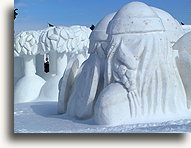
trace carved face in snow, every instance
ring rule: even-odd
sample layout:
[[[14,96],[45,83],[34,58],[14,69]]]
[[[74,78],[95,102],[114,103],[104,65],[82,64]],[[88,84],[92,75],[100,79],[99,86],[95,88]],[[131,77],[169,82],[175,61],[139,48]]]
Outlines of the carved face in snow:
[[[125,85],[125,87],[131,90],[135,89],[136,82],[136,71],[138,67],[138,64],[139,58],[144,48],[144,47],[139,37],[138,39],[137,36],[133,35],[125,35],[121,34],[123,35],[114,35],[111,37],[110,37],[108,42],[110,42],[109,46],[107,47],[107,51],[108,65],[107,65],[109,69],[107,70],[111,70],[108,74],[109,81],[114,81],[112,80],[112,76],[114,80],[121,83]]]

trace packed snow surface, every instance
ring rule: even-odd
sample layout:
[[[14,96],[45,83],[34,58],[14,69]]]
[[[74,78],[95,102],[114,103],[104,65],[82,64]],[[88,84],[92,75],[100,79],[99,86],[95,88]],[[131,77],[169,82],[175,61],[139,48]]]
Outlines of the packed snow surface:
[[[69,117],[66,115],[61,115],[57,114],[57,102],[32,102],[30,103],[25,103],[15,104],[14,115],[14,132],[17,133],[184,133],[191,132],[191,120],[183,120],[173,121],[158,123],[150,123],[134,124],[115,126],[106,126],[94,125],[92,121],[90,120],[85,120],[87,121],[73,119]]]

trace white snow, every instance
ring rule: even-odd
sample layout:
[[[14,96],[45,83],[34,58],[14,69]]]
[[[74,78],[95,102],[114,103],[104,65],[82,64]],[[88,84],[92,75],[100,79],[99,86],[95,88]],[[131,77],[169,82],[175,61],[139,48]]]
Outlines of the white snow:
[[[182,25],[183,31],[184,29],[185,34],[189,32],[191,32],[191,25]]]
[[[25,76],[18,80],[14,88],[14,103],[30,102],[33,101],[39,97],[39,95],[41,88],[45,82],[43,79],[36,75],[31,75],[33,76]]]
[[[84,26],[74,26],[66,27],[62,26],[58,26],[56,27],[51,27],[42,31],[40,38],[40,50],[41,54],[51,52],[50,57],[50,65],[50,69],[51,73],[55,72],[56,76],[49,79],[46,82],[42,88],[40,94],[40,98],[39,96],[38,101],[57,101],[58,99],[58,92],[59,94],[58,85],[59,81],[63,75],[69,61],[72,57],[78,58],[79,62],[79,66],[80,65],[88,58],[88,54],[87,54],[89,46],[89,36],[91,32],[92,31],[88,28]]]
[[[191,115],[190,104],[190,86],[188,76],[190,64],[190,33],[184,35],[183,29],[177,21],[168,13],[157,8],[151,7],[141,2],[131,2],[124,6],[117,12],[106,16],[96,25],[95,30],[91,33],[90,29],[82,26],[61,27],[63,26],[50,27],[40,31],[33,31],[23,32],[15,37],[14,52],[15,56],[22,56],[24,63],[23,76],[15,85],[15,103],[14,117],[15,133],[103,133],[118,132],[122,133],[133,132],[149,133],[156,132],[190,132]],[[40,65],[36,66],[36,55],[39,53],[50,59],[50,73],[46,75],[39,71],[41,76],[46,79],[46,81],[36,74],[36,67],[40,68]],[[18,80],[21,74],[17,70],[15,76]],[[176,66],[175,59],[175,55],[180,62]],[[179,73],[177,66],[179,66]]]
[[[35,57],[39,52],[38,47],[39,39],[39,35],[40,35],[39,31],[27,31],[19,34],[15,37],[14,44],[14,55],[17,56],[21,56],[23,61],[24,65],[15,65],[16,66],[20,66],[20,70],[22,71],[23,69],[23,74],[24,76],[18,80],[14,87],[14,101],[15,103],[28,102],[33,101],[38,98],[41,87],[44,85],[45,81],[45,80],[40,77],[41,76],[36,75],[35,58]],[[15,73],[15,75],[17,74],[19,73]]]
[[[30,102],[32,103],[27,103],[15,104],[14,117],[14,132],[17,133],[187,133],[191,132],[191,120],[182,120],[165,122],[157,123],[149,123],[131,124],[116,126],[105,126],[97,125],[93,124],[92,120],[78,120],[70,117],[66,115],[61,115],[57,114],[57,102],[38,102],[34,103]]]
[[[187,103],[189,108],[191,108],[191,78],[190,74],[191,70],[191,32],[187,33],[176,42],[173,47],[174,50],[178,51],[178,55],[176,59],[177,66],[183,83],[184,85],[185,90],[187,97]]]

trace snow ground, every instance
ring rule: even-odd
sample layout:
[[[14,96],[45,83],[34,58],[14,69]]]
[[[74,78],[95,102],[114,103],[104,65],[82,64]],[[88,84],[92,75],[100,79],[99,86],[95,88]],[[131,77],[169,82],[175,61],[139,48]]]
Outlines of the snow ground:
[[[117,126],[109,126],[111,127],[103,126],[93,125],[93,122],[91,120],[85,121],[75,120],[65,115],[61,115],[57,114],[57,102],[33,102],[31,103],[25,103],[15,104],[14,113],[14,132],[17,133],[186,133],[191,132],[191,120],[186,120],[172,121],[160,123],[140,124],[125,125]]]

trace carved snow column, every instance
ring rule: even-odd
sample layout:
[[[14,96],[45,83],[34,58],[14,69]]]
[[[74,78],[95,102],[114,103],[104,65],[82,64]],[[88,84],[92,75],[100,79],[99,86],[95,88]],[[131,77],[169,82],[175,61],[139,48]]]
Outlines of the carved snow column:
[[[175,76],[176,70],[173,64],[173,59],[171,55],[172,50],[169,46],[169,44],[164,31],[165,31],[164,26],[161,20],[151,8],[145,4],[140,2],[133,2],[126,5],[119,10],[109,24],[107,31],[109,35],[108,38],[110,42],[108,47],[105,80],[105,88],[100,94],[96,103],[95,112],[95,121],[99,124],[107,124],[118,125],[128,123],[153,122],[161,122],[171,120],[175,120],[189,117],[188,111],[186,105],[186,98],[183,86],[179,86],[180,78]]]
[[[36,71],[36,69],[35,64],[36,66],[35,61],[35,55],[27,56],[29,55],[23,55],[24,65],[24,72],[25,76],[35,75]]]
[[[50,71],[51,73],[55,73],[55,75],[46,82],[41,91],[40,95],[39,100],[44,101],[57,101],[58,97],[59,90],[58,87],[59,81],[63,75],[66,68],[68,62],[71,57],[69,56],[73,51],[74,49],[78,49],[75,47],[79,47],[83,42],[80,40],[78,40],[78,36],[80,36],[84,33],[78,30],[78,34],[75,34],[75,28],[67,27],[63,27],[59,26],[61,27],[52,27],[46,30],[45,31],[40,38],[40,42],[42,49],[42,53],[48,53],[49,51],[50,57]],[[83,40],[87,42],[88,38],[87,38]],[[82,26],[78,26],[79,29]]]
[[[90,36],[90,44],[89,51],[90,55],[88,59],[83,63],[79,70],[79,73],[75,80],[75,82],[73,90],[69,99],[63,97],[63,100],[69,100],[64,103],[63,102],[63,107],[59,108],[59,112],[64,113],[67,109],[67,113],[71,116],[76,117],[82,119],[87,119],[92,117],[94,112],[94,106],[98,96],[100,92],[103,88],[105,60],[105,52],[107,43],[107,39],[108,35],[106,34],[106,30],[108,25],[110,21],[113,17],[114,13],[111,14],[106,16],[98,23],[93,31]],[[61,99],[58,105],[60,105]]]
[[[36,31],[27,31],[19,34],[15,37],[15,41],[14,42],[15,46],[14,53],[15,56],[19,56],[23,57],[24,67],[24,77],[23,77],[16,83],[14,91],[14,95],[15,103],[29,102],[34,100],[37,99],[38,96],[40,92],[40,90],[42,86],[45,82],[42,78],[36,75],[35,57],[39,52],[38,48],[39,38],[40,32]]]

